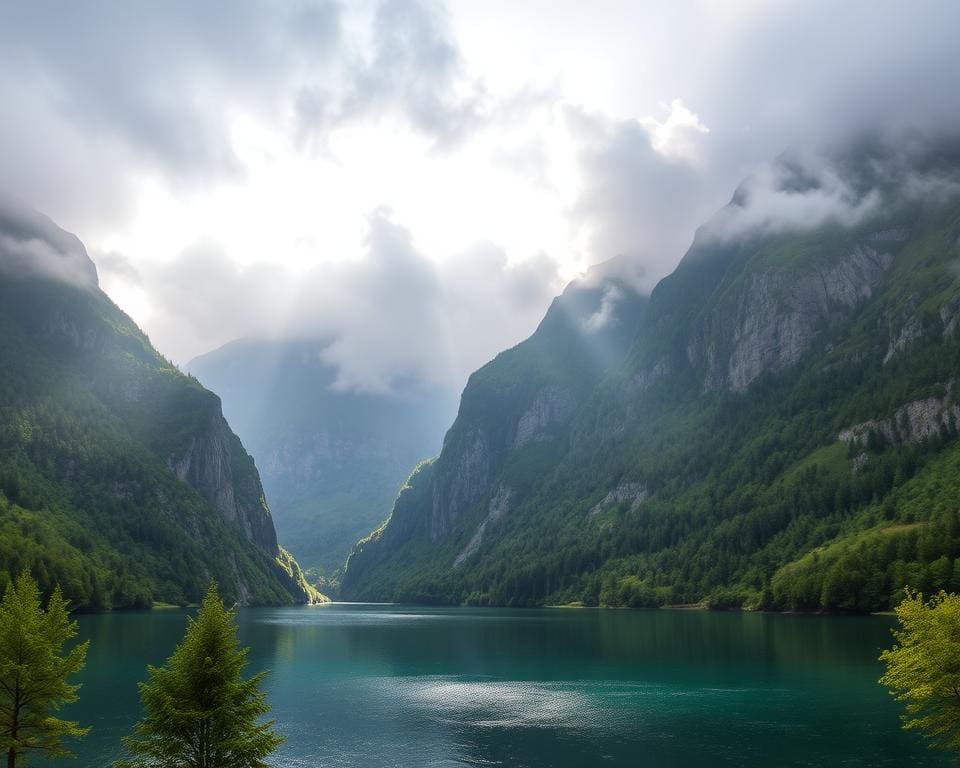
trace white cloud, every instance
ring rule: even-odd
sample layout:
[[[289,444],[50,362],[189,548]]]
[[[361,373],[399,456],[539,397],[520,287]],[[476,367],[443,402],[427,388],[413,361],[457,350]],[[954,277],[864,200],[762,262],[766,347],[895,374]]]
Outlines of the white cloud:
[[[698,116],[684,105],[682,99],[678,98],[673,100],[667,108],[670,112],[662,122],[653,117],[641,118],[638,122],[649,132],[652,148],[665,157],[695,162],[699,157],[699,139],[702,134],[709,133],[709,128],[703,124]]]
[[[798,155],[790,158],[789,162],[783,160],[764,164],[740,186],[734,202],[712,218],[704,234],[714,238],[729,240],[747,233],[766,234],[783,231],[811,230],[829,222],[851,228],[880,210],[885,200],[877,187],[864,192],[856,189],[820,156]]]
[[[393,220],[389,211],[380,208],[369,215],[362,259],[329,263],[303,273],[264,264],[242,266],[230,261],[214,243],[200,244],[183,252],[173,261],[140,265],[136,268],[116,254],[100,260],[105,284],[151,284],[148,327],[156,329],[151,340],[175,359],[182,362],[238,337],[308,337],[325,341],[324,359],[338,369],[337,388],[384,392],[412,380],[454,391],[463,384],[468,374],[498,352],[534,330],[551,298],[563,287],[557,263],[544,256],[511,266],[502,248],[482,243],[439,263],[417,250],[410,232]]]
[[[0,273],[17,276],[40,276],[70,283],[85,288],[95,288],[97,284],[97,272],[82,243],[74,236],[57,227],[50,219],[17,201],[0,193]]]
[[[923,131],[960,126],[960,101],[951,98],[960,55],[955,39],[960,8],[947,0],[930,0],[919,14],[909,2],[741,2],[734,11],[700,3],[647,4],[616,0],[598,6],[563,0],[543,6],[496,0],[478,4],[399,0],[306,0],[278,5],[268,0],[64,3],[38,1],[0,4],[0,176],[7,188],[80,235],[97,255],[106,289],[143,325],[163,352],[180,361],[242,335],[302,331],[332,333],[327,355],[340,366],[342,386],[383,388],[408,375],[454,379],[532,330],[562,277],[621,253],[638,265],[631,277],[647,291],[678,262],[699,226],[728,201],[736,184],[753,172],[753,204],[730,227],[772,227],[824,220],[857,221],[875,204],[840,174],[801,194],[782,188],[763,164],[790,145],[819,151],[870,128],[911,121]]]

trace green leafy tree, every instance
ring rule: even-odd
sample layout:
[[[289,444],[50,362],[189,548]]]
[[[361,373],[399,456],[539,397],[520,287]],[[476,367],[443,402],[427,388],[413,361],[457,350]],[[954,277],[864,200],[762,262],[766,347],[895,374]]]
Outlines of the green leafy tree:
[[[247,664],[248,649],[240,647],[233,613],[224,607],[215,584],[211,584],[196,618],[190,621],[184,639],[162,668],[148,667],[149,681],[139,684],[144,717],[135,727],[135,733],[123,740],[133,758],[115,763],[117,768],[257,768],[266,765],[265,760],[284,740],[273,731],[274,721],[263,722],[259,718],[270,710],[260,686],[265,672],[243,680],[242,673]]]
[[[888,669],[879,682],[889,688],[896,699],[905,703],[904,728],[921,730],[930,740],[932,746],[948,750],[960,751],[960,595],[940,592],[926,602],[921,593],[907,590],[906,598],[895,608],[901,627],[894,631],[895,645],[881,654],[880,659],[886,663]]]
[[[64,737],[81,737],[88,732],[76,722],[57,718],[52,715],[59,707],[77,700],[78,684],[71,684],[68,679],[84,667],[88,642],[81,643],[64,653],[64,644],[76,635],[78,625],[69,619],[67,604],[57,587],[43,609],[38,584],[29,574],[25,572],[8,585],[0,607],[0,746],[7,756],[7,768],[15,768],[19,757],[32,752],[51,757],[70,756],[61,744]]]

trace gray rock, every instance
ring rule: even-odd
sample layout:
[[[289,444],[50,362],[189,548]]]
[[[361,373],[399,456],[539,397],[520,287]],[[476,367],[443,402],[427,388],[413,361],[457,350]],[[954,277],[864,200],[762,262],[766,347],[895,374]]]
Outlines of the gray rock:
[[[909,239],[911,233],[909,229],[904,227],[882,230],[874,233],[868,238],[872,241],[883,242],[903,242]]]
[[[951,391],[953,387],[952,381],[947,387],[947,394],[941,398],[933,397],[909,402],[897,408],[893,415],[886,419],[872,420],[848,427],[839,433],[837,439],[842,442],[865,445],[871,433],[877,433],[884,436],[887,441],[895,445],[918,443],[938,435],[941,427],[954,428],[960,423],[960,407],[952,402]]]
[[[645,484],[634,482],[622,483],[612,490],[597,504],[589,512],[589,517],[594,517],[606,509],[629,501],[631,511],[637,508],[651,496]]]
[[[670,375],[673,371],[673,367],[669,359],[662,358],[655,363],[653,367],[648,370],[642,370],[634,376],[631,383],[635,391],[643,392],[651,388],[656,382],[665,377]]]
[[[870,296],[893,260],[892,255],[880,253],[867,245],[857,245],[848,256],[832,267],[798,274],[793,270],[777,267],[751,274],[736,311],[730,353],[725,357],[719,353],[725,340],[714,338],[706,348],[707,377],[706,389],[727,387],[735,391],[743,391],[763,372],[781,370],[795,363],[811,346],[821,330]]]
[[[522,416],[517,425],[513,447],[518,448],[532,441],[541,440],[546,437],[541,431],[551,425],[566,422],[572,415],[576,407],[576,402],[568,391],[558,386],[552,385],[544,388],[538,393],[530,407]]]
[[[950,336],[954,334],[960,321],[960,296],[949,300],[939,309],[939,316],[944,327],[942,332],[946,336]]]
[[[477,552],[482,542],[487,526],[503,517],[509,510],[509,506],[514,492],[502,484],[491,499],[488,508],[488,513],[484,519],[479,525],[468,543],[455,559],[452,568],[457,568],[468,558]]]
[[[186,449],[178,456],[168,458],[168,466],[179,479],[194,488],[216,508],[225,519],[238,525],[249,540],[269,555],[276,556],[278,552],[276,535],[260,481],[255,469],[236,478],[233,470],[234,458],[232,452],[239,443],[233,436],[218,406],[203,430],[191,436]]]
[[[898,353],[902,351],[913,342],[921,338],[923,334],[923,328],[922,323],[917,316],[911,316],[895,331],[891,330],[889,345],[888,350],[883,360],[884,365],[888,364]]]
[[[445,536],[462,513],[480,500],[488,490],[493,469],[490,447],[481,427],[476,426],[468,433],[467,448],[456,459],[452,472],[448,473],[446,485],[434,485],[432,497],[432,508],[430,522],[430,539],[435,542]]]
[[[851,474],[856,474],[868,463],[869,457],[866,452],[860,452],[852,459],[852,465]]]

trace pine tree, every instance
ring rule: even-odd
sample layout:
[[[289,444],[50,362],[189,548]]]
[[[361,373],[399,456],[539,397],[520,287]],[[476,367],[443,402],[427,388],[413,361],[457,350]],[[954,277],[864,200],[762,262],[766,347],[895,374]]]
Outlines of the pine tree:
[[[85,641],[64,654],[63,645],[77,634],[77,624],[69,619],[66,602],[57,587],[43,610],[38,584],[28,573],[24,573],[8,586],[0,606],[0,749],[7,754],[7,768],[15,768],[18,758],[31,752],[50,757],[64,757],[70,754],[62,745],[62,738],[84,736],[89,729],[80,727],[78,722],[55,718],[52,713],[63,705],[76,701],[79,685],[69,683],[68,678],[83,668],[88,645]]]
[[[273,731],[274,723],[258,721],[270,710],[260,686],[265,672],[243,680],[242,673],[247,664],[248,649],[240,647],[233,612],[224,607],[215,584],[211,584],[196,618],[190,621],[183,640],[162,668],[148,667],[149,681],[139,684],[144,717],[135,727],[135,734],[125,738],[124,743],[133,758],[116,762],[116,768],[260,768],[267,765],[264,761],[284,740]]]

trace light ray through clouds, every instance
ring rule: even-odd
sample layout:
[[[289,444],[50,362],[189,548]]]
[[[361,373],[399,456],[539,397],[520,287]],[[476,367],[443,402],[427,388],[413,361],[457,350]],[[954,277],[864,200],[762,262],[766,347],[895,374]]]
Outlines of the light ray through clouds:
[[[926,1],[921,12],[907,2],[674,3],[598,2],[448,4],[416,0],[189,3],[132,6],[109,0],[70,5],[40,0],[0,5],[0,174],[7,192],[43,211],[81,237],[100,268],[102,286],[145,328],[162,352],[179,363],[237,337],[293,334],[333,339],[325,354],[339,367],[338,386],[378,391],[409,375],[458,389],[470,371],[529,333],[564,283],[587,267],[621,254],[640,263],[644,291],[673,268],[706,218],[727,202],[739,182],[789,146],[816,151],[869,130],[892,128],[891,114],[923,132],[958,129],[960,101],[950,98],[960,57],[954,38],[960,7],[946,0]]]

